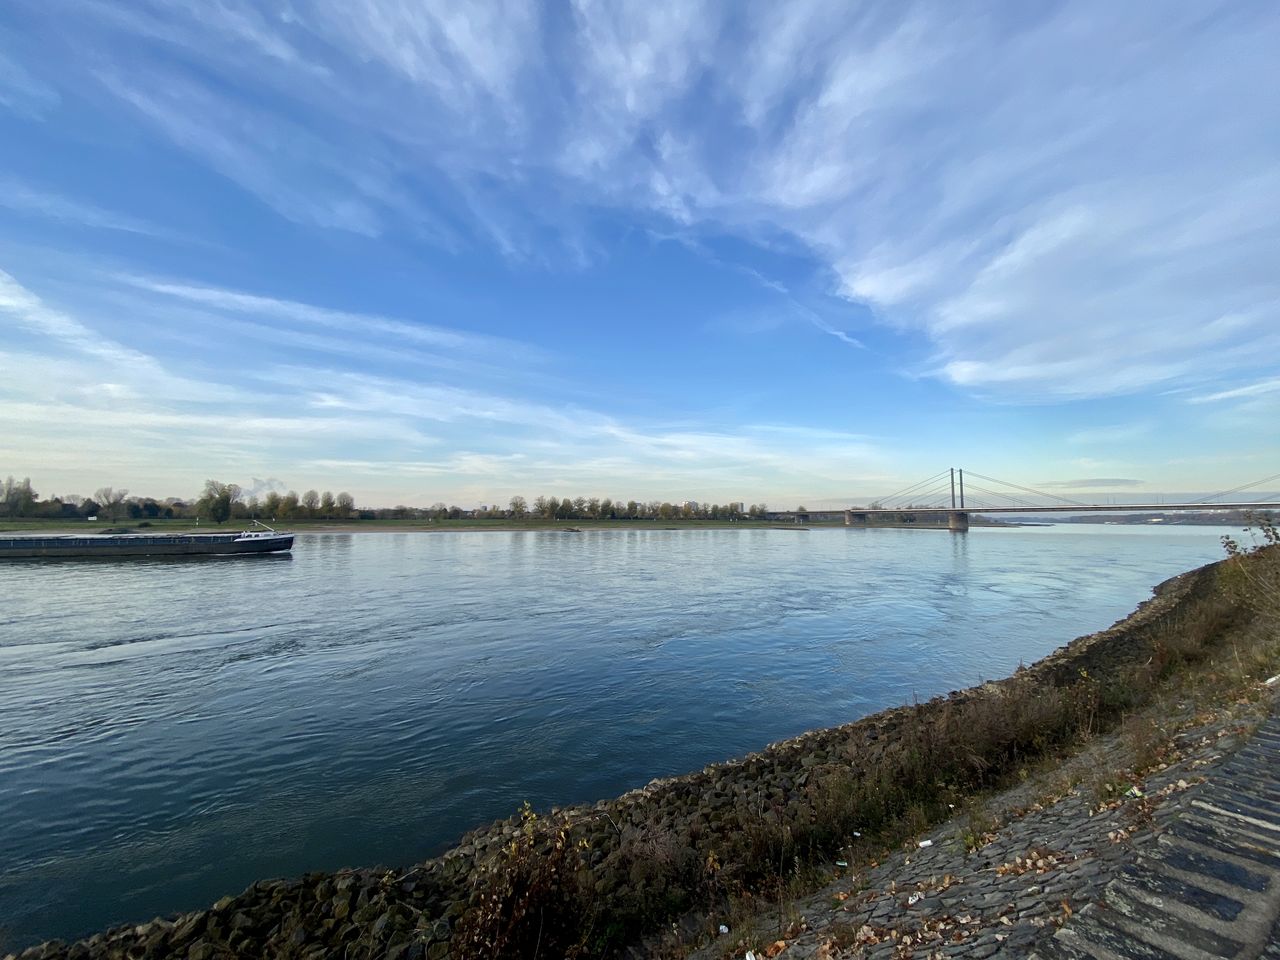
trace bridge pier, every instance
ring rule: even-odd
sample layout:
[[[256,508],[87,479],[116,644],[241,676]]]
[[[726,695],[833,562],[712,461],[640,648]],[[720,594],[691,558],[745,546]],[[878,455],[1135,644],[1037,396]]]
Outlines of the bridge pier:
[[[956,533],[967,532],[969,529],[969,515],[967,511],[948,511],[948,529],[952,532]]]
[[[866,513],[851,511],[853,510],[844,510],[844,525],[848,526],[861,525],[865,526],[868,521],[868,517]]]

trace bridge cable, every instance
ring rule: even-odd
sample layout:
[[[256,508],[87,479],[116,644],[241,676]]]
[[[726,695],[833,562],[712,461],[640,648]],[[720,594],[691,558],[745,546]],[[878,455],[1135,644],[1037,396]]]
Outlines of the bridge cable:
[[[917,498],[924,496],[931,496],[936,492],[936,488],[926,488],[889,498],[879,498],[872,502],[880,504],[882,508],[891,509],[911,502]]]
[[[918,511],[924,513],[948,512],[951,508],[951,485],[950,480],[946,480],[941,483],[919,493],[919,497],[923,502],[906,503],[890,508],[902,512]],[[928,500],[932,497],[937,497],[937,500]]]
[[[966,478],[970,476],[1011,487],[1028,493],[1058,501],[1068,505],[1081,506],[1092,506],[1079,501],[1046,492],[973,472],[968,472]]]
[[[904,495],[892,499],[900,501],[886,504],[883,499],[875,501],[882,504],[881,509],[893,510],[934,509],[934,497],[939,504],[946,504],[950,496],[949,480],[944,480],[942,483]],[[939,506],[935,509],[942,509],[950,507]]]
[[[949,480],[925,490],[918,491],[911,495],[911,500],[898,506],[904,508],[910,508],[918,506],[917,500],[929,503],[931,497],[938,497],[943,503],[949,499]]]
[[[1280,473],[1246,484],[1189,502],[1198,504],[1203,503],[1225,496],[1258,486],[1273,480],[1280,479]]]
[[[886,504],[882,501],[876,501],[881,503],[881,509],[895,510],[900,509],[910,509],[925,504],[931,503],[935,501],[941,502],[949,499],[949,491],[945,488],[939,488],[935,487],[908,498],[901,498],[896,502]]]
[[[932,482],[940,478],[948,475],[948,470],[920,481],[885,497],[876,498],[871,502],[883,502],[899,498],[902,495],[910,492],[921,486]]]
[[[998,492],[976,485],[967,485],[966,490],[966,494],[971,489],[990,495],[998,500],[1003,499],[1011,500],[1018,505],[1030,508],[1042,507],[1047,505],[1033,503],[1005,492]],[[999,509],[999,507],[992,507],[992,509]]]

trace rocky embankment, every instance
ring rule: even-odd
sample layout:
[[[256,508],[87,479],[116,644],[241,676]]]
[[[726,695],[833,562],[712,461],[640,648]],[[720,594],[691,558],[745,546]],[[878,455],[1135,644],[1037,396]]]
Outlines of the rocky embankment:
[[[866,960],[1011,957],[1062,960],[1123,960],[1155,957],[1255,957],[1271,938],[1280,952],[1280,883],[1280,728],[1280,677],[1274,676],[1212,706],[1184,701],[1158,716],[1163,728],[1141,715],[1075,755],[989,797],[874,861],[827,865],[824,884],[810,892],[739,919],[691,954],[691,959]]]
[[[1179,637],[1178,656],[1240,628],[1244,611],[1222,596],[1220,563],[1168,580],[1134,614],[1107,630],[1076,640],[1013,677],[774,744],[757,753],[678,778],[658,781],[614,799],[538,814],[527,810],[473,832],[442,857],[402,869],[360,869],[261,882],[202,911],[114,929],[72,944],[51,942],[23,951],[20,960],[265,957],[406,960],[508,956],[614,955],[672,919],[707,910],[777,881],[778,863],[831,857],[863,833],[869,840],[905,821],[921,827],[944,819],[948,806],[1006,775],[1012,766],[1050,752],[1085,725],[1112,722],[1153,684]]]

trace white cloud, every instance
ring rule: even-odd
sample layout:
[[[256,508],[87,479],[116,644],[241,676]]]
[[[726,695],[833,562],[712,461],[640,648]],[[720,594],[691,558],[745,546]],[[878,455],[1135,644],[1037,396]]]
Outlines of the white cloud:
[[[1246,369],[1259,346],[1280,346],[1273,304],[1280,298],[1273,266],[1280,248],[1280,185],[1275,174],[1280,104],[1262,93],[1272,86],[1280,17],[1266,6],[1210,14],[1082,2],[1048,12],[1010,8],[977,18],[945,4],[855,9],[809,2],[763,7],[730,18],[724,9],[678,3],[620,6],[581,0],[561,19],[518,3],[463,10],[412,7],[388,0],[306,0],[274,19],[245,4],[182,4],[113,17],[97,11],[106,27],[176,44],[207,68],[238,79],[252,62],[263,89],[302,107],[308,123],[156,60],[102,76],[103,83],[174,141],[295,221],[377,236],[403,222],[446,245],[458,245],[456,217],[512,258],[546,254],[532,236],[549,225],[561,232],[562,255],[580,258],[582,209],[602,203],[667,217],[682,229],[726,229],[754,239],[766,228],[797,236],[830,265],[834,290],[867,304],[885,324],[925,332],[936,350],[923,369],[962,387],[1022,398],[1053,399],[1133,392]]]
[[[1052,9],[1005,7],[980,17],[946,4],[856,6],[801,2],[734,9],[681,3],[620,5],[580,1],[556,16],[524,3],[460,9],[377,0],[301,0],[270,9],[238,0],[181,3],[88,4],[81,8],[94,63],[66,67],[97,84],[104,109],[119,109],[296,223],[381,238],[404,231],[450,249],[483,242],[514,259],[583,261],[600,254],[583,224],[600,208],[622,209],[656,231],[729,234],[763,244],[794,237],[828,266],[830,290],[867,306],[879,321],[930,347],[911,368],[965,390],[1004,400],[1056,400],[1183,388],[1199,403],[1271,397],[1270,360],[1279,351],[1280,103],[1272,96],[1280,15],[1264,6],[1208,11],[1083,2]],[[352,411],[450,425],[476,421],[558,445],[583,422],[592,441],[620,444],[591,462],[628,463],[628,443],[656,463],[686,463],[701,444],[725,462],[782,470],[766,441],[736,431],[616,423],[593,412],[525,402],[516,388],[468,389],[446,380],[463,369],[455,358],[433,365],[429,384],[331,377],[323,391],[304,388],[318,373],[256,369],[257,385],[311,401],[313,412]],[[520,346],[451,329],[184,282],[129,278],[145,295],[240,319],[234,333],[248,339],[294,330],[307,349],[334,354],[367,333],[358,358],[381,363],[399,346],[487,359],[531,355]],[[8,205],[111,229],[129,229],[132,221],[60,198],[29,196]],[[128,348],[36,312],[25,319],[89,356]],[[26,109],[51,110],[58,96],[10,60],[0,60],[0,76],[16,76]],[[868,336],[799,310],[814,328],[855,348]],[[1076,431],[1074,443],[1124,443],[1124,424]],[[115,371],[94,380],[103,397],[138,386]],[[120,365],[154,361],[120,354]]]

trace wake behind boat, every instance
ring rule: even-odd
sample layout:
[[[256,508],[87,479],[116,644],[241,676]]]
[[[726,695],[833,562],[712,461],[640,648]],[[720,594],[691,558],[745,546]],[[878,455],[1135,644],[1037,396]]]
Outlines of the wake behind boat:
[[[226,533],[154,534],[32,535],[0,536],[0,559],[71,558],[109,558],[169,556],[261,554],[289,551],[293,544],[294,534],[278,532],[264,524],[259,524],[265,529]]]

